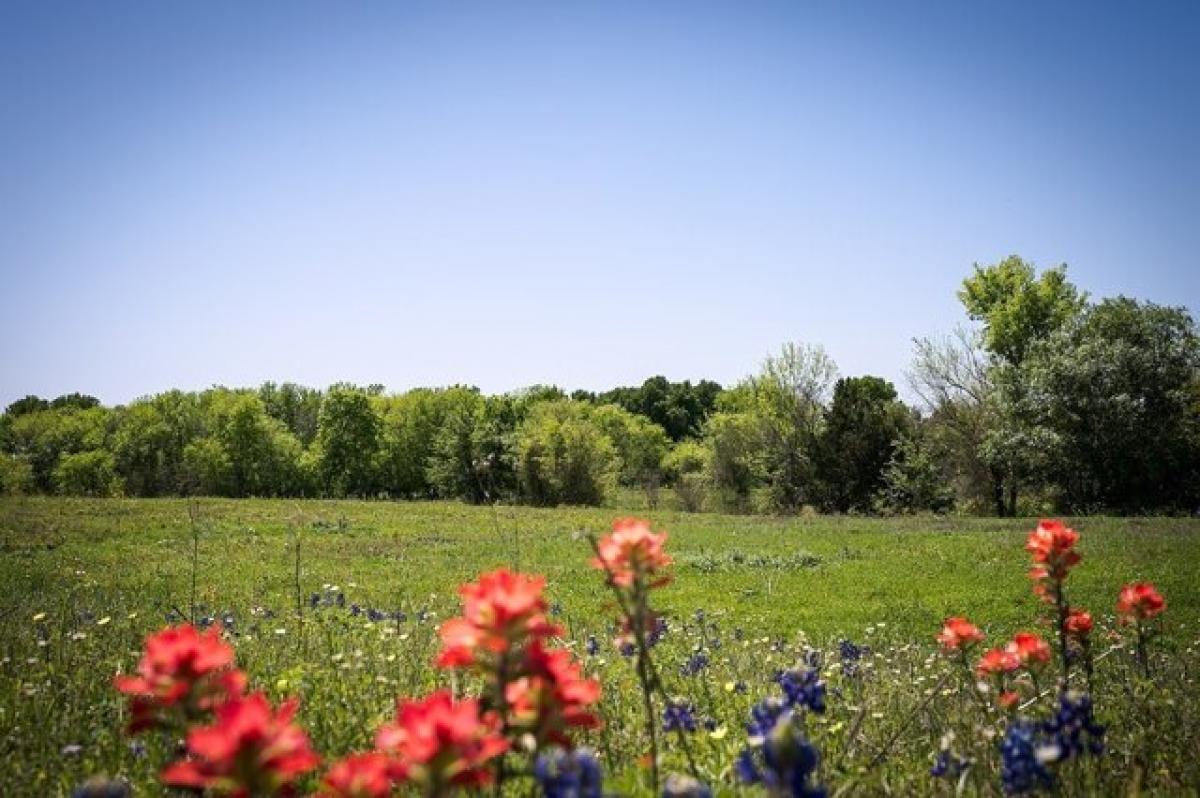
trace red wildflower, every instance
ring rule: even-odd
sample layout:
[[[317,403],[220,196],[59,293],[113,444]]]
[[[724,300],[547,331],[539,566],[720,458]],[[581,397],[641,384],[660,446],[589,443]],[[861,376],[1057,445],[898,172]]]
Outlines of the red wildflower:
[[[1019,693],[1012,691],[1007,691],[1000,693],[997,697],[997,704],[1004,709],[1009,709],[1016,705],[1019,701],[1020,697]]]
[[[996,647],[985,652],[976,665],[976,674],[980,677],[1000,675],[1013,672],[1019,669],[1021,665],[1020,659],[1013,653],[1003,648]]]
[[[1010,642],[1006,645],[1005,650],[1016,657],[1021,666],[1028,667],[1032,664],[1043,664],[1050,661],[1052,652],[1048,644],[1039,636],[1033,633],[1025,632],[1016,633]]]
[[[593,567],[604,570],[614,585],[627,588],[633,586],[637,580],[655,575],[658,571],[671,565],[673,559],[663,550],[668,534],[652,532],[648,522],[638,518],[623,518],[614,521],[612,533],[600,540],[597,547],[599,555],[591,560]],[[648,587],[661,586],[669,581],[668,575],[648,583]]]
[[[382,726],[377,733],[376,746],[390,756],[392,778],[420,786],[425,794],[442,794],[450,785],[481,786],[490,783],[493,774],[485,763],[507,751],[509,744],[500,734],[501,722],[494,712],[481,713],[478,701],[471,699],[455,703],[448,691],[438,691],[421,700],[402,701],[398,705],[395,722]]]
[[[478,583],[467,583],[458,589],[464,605],[463,617],[447,620],[440,629],[443,647],[437,660],[438,667],[463,667],[477,664],[480,657],[497,656],[530,639],[541,639],[559,633],[559,628],[550,623],[545,616],[547,605],[542,595],[545,583],[544,577],[524,575],[501,569],[481,576]]]
[[[981,631],[964,617],[949,617],[945,622],[941,631],[936,638],[946,652],[950,652],[968,649],[973,644],[984,640],[985,636]]]
[[[1079,538],[1078,533],[1056,520],[1042,520],[1034,531],[1030,533],[1025,547],[1033,556],[1034,561],[1044,567],[1044,577],[1059,581],[1065,579],[1070,569],[1081,560],[1081,555],[1073,549]]]
[[[1119,595],[1116,607],[1118,613],[1124,621],[1133,620],[1144,620],[1153,618],[1166,609],[1166,601],[1151,583],[1141,582],[1129,584],[1123,587]]]
[[[505,695],[509,713],[509,728],[532,734],[539,746],[551,742],[569,748],[572,743],[567,734],[573,728],[585,729],[596,728],[600,725],[599,717],[587,710],[600,699],[601,691],[599,682],[584,678],[580,667],[566,650],[548,650],[535,641],[527,650],[523,671],[526,675],[508,683]]]
[[[170,786],[208,790],[216,794],[236,798],[290,793],[294,779],[318,766],[320,759],[311,749],[306,733],[292,722],[298,707],[296,698],[286,702],[274,713],[265,695],[259,692],[243,697],[236,697],[217,707],[215,722],[209,726],[193,727],[186,736],[189,758],[169,765],[161,775],[162,782]]]
[[[386,798],[391,794],[392,784],[388,757],[384,753],[374,751],[366,753],[352,754],[334,763],[326,773],[316,798]]]
[[[245,675],[233,668],[234,650],[220,638],[220,629],[215,626],[203,634],[189,624],[164,629],[146,638],[144,652],[137,667],[136,675],[117,676],[114,681],[116,689],[130,696],[131,719],[128,730],[133,733],[177,720],[181,723],[198,719],[217,705],[242,693],[246,682]]]
[[[1074,638],[1081,639],[1087,637],[1091,632],[1094,626],[1093,618],[1088,611],[1080,608],[1070,608],[1065,624],[1066,633]]]

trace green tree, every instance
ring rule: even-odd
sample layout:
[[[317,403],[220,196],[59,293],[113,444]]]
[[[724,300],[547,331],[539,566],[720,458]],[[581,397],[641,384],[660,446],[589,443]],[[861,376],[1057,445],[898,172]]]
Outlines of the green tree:
[[[56,493],[63,495],[76,495],[101,497],[120,496],[122,491],[121,482],[117,474],[113,457],[108,451],[94,449],[63,455],[58,461],[53,470],[52,480]]]
[[[0,495],[12,496],[25,494],[31,492],[34,488],[34,481],[32,468],[26,459],[6,453],[0,453]]]
[[[320,409],[317,439],[320,455],[320,477],[322,486],[328,494],[336,496],[369,496],[374,492],[376,484],[375,464],[380,445],[380,420],[372,406],[370,393],[350,385],[340,384],[331,387],[326,393]]]
[[[759,483],[760,461],[762,446],[762,424],[754,414],[747,412],[718,412],[709,417],[705,425],[704,440],[710,451],[709,464],[711,481],[720,493],[724,506],[739,511],[749,510],[749,499],[752,489]]]
[[[939,462],[938,453],[920,427],[914,425],[898,442],[889,461],[883,470],[882,484],[876,498],[876,508],[883,512],[893,514],[920,512],[944,513],[952,509],[954,504],[954,491],[946,480]]]
[[[1050,479],[1061,491],[1064,508],[1076,512],[1112,510],[1128,513],[1196,510],[1200,505],[1200,342],[1194,322],[1186,310],[1121,298],[1101,301],[1069,328],[1063,330],[1031,359],[1032,394],[1041,412],[1039,421],[1054,432],[1058,446]]]
[[[568,401],[540,403],[533,407],[517,431],[517,464],[523,495],[533,504],[551,506],[562,504],[593,505],[601,503],[618,467],[616,448],[598,423],[592,419],[589,405]]]
[[[1066,278],[1066,264],[1051,268],[1037,275],[1034,266],[1013,254],[996,264],[984,267],[976,264],[972,276],[965,280],[958,295],[970,318],[983,324],[985,349],[1005,364],[1019,367],[1034,346],[1077,317],[1087,304],[1086,294],[1080,292]]]
[[[908,409],[900,400],[893,385],[879,376],[841,378],[836,384],[817,448],[817,470],[821,487],[819,493],[823,508],[842,512],[871,510],[877,493],[882,486],[884,468],[892,460],[896,445],[912,423]]]

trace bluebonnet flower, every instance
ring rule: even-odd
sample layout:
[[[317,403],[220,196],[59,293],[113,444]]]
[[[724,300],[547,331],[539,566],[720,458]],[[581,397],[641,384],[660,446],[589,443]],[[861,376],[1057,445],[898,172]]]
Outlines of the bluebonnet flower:
[[[844,639],[839,642],[839,653],[840,657],[843,662],[855,662],[862,658],[863,649],[849,640]]]
[[[1090,696],[1085,693],[1071,691],[1062,693],[1059,697],[1058,709],[1053,717],[1044,723],[1042,729],[1059,751],[1059,759],[1065,759],[1085,753],[1096,755],[1103,753],[1104,747],[1103,737],[1105,732],[1104,727],[1096,723],[1093,714],[1093,705]]]
[[[803,671],[790,670],[777,673],[775,679],[784,693],[786,702],[789,707],[804,706],[817,713],[823,713],[825,709],[825,699],[826,687],[824,682],[820,680],[818,671],[811,669]]]
[[[951,752],[949,748],[943,748],[936,757],[933,765],[930,770],[930,774],[934,777],[947,777],[951,779],[956,778],[970,766],[970,761],[959,757]]]
[[[743,750],[735,763],[735,770],[740,780],[746,783],[761,783],[772,795],[791,796],[798,798],[824,798],[826,791],[814,782],[814,776],[820,758],[816,749],[799,731],[792,722],[792,713],[779,702],[769,699],[755,708],[754,717],[750,725],[752,746]]]
[[[316,593],[312,593],[309,601],[310,607],[315,608],[320,604],[321,600],[320,594]]]
[[[336,596],[336,605],[340,608],[345,608],[346,600],[344,592],[338,592]]]
[[[654,626],[649,632],[646,638],[647,644],[651,646],[655,645],[662,640],[668,631],[668,624],[665,618],[657,617]]]
[[[131,753],[134,757],[139,759],[144,758],[147,754],[146,743],[140,739],[134,739],[129,741],[128,746]]]
[[[819,650],[811,648],[806,648],[803,655],[804,664],[809,668],[815,670],[820,670],[823,666],[823,658],[822,654]]]
[[[663,727],[666,732],[676,731],[695,732],[697,727],[693,704],[681,701],[670,701],[663,711]]]
[[[686,676],[694,676],[705,670],[709,664],[709,659],[707,655],[699,651],[693,653],[681,667],[681,673]]]
[[[741,642],[744,638],[744,631],[739,627],[734,629],[733,635],[735,640]]]
[[[375,608],[369,608],[366,613],[369,621],[374,622],[379,622],[387,619],[387,614]]]
[[[1055,757],[1038,738],[1036,725],[1027,721],[1017,720],[1010,724],[1001,743],[1002,764],[1001,777],[1004,791],[1009,794],[1023,794],[1031,792],[1040,787],[1050,787],[1054,782],[1053,776],[1045,764]]]
[[[596,656],[599,650],[599,643],[595,635],[588,635],[585,646],[588,656]]]
[[[602,773],[598,762],[593,752],[585,747],[572,751],[553,749],[538,756],[534,766],[534,776],[541,788],[545,798],[602,798]]]
[[[350,605],[350,612],[353,617],[359,616],[362,612],[362,608],[356,603]]]
[[[550,605],[549,610],[551,616],[557,616],[561,615],[562,611],[562,607],[560,603],[555,602]]]
[[[636,651],[636,645],[632,642],[624,642],[619,647],[619,653],[626,658],[632,657]]]
[[[734,683],[733,687],[733,691],[737,694],[744,694],[748,691],[748,687],[745,681],[739,680]]]
[[[694,615],[694,617],[698,624],[703,624],[706,618],[706,612],[702,609],[696,609]]]
[[[666,780],[662,794],[662,798],[712,798],[712,791],[708,786],[692,777],[672,774]]]
[[[746,728],[752,742],[761,742],[775,727],[780,717],[787,712],[787,706],[780,700],[776,698],[768,698],[751,708],[751,719]]]

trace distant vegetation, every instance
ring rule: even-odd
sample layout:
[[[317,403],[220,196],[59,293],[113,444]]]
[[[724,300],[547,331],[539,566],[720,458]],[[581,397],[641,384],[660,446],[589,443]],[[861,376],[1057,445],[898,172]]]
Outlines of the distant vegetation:
[[[975,270],[958,295],[973,325],[939,337],[917,339],[909,379],[921,406],[905,406],[891,382],[875,376],[839,377],[837,366],[818,345],[787,344],[753,375],[730,387],[655,377],[598,394],[543,386],[492,396],[465,385],[387,394],[382,387],[339,384],[322,391],[289,384],[195,392],[170,391],[109,409],[87,395],[71,394],[49,401],[31,395],[10,405],[0,419],[0,487],[3,493],[151,496],[458,498],[473,503],[600,504],[617,485],[642,490],[653,507],[665,493],[683,510],[720,509],[741,512],[967,512],[1011,515],[1041,512],[1192,513],[1200,509],[1200,339],[1188,310],[1120,297],[1094,301],[1067,280],[1065,265],[1040,272],[1016,256]]]

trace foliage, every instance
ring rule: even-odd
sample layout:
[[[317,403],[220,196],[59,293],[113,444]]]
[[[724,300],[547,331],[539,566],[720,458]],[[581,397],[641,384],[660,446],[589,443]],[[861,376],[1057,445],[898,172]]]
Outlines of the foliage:
[[[113,455],[107,451],[94,449],[64,455],[58,461],[53,471],[52,479],[57,493],[67,495],[103,497],[116,496],[122,494],[122,483],[117,475]]]
[[[619,464],[617,448],[596,418],[590,405],[569,400],[539,404],[533,408],[518,430],[516,443],[518,470],[523,496],[533,504],[552,506],[560,504],[600,504]]]
[[[876,494],[883,485],[884,469],[892,459],[897,443],[907,432],[912,422],[908,410],[899,399],[894,386],[881,378],[868,376],[839,379],[834,388],[833,398],[817,443],[816,466],[820,481],[819,497],[823,509],[843,512],[852,511],[864,512],[871,510]]]
[[[374,465],[379,446],[379,420],[373,410],[368,392],[350,385],[343,384],[330,387],[321,405],[316,443],[320,452],[320,473],[326,492],[336,496],[367,496],[373,493],[375,485]]]

